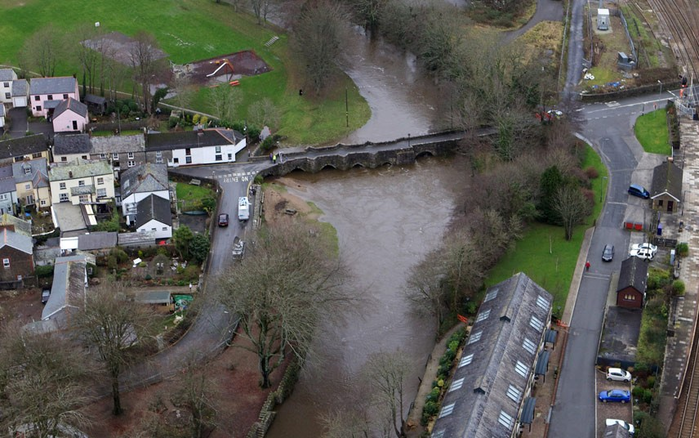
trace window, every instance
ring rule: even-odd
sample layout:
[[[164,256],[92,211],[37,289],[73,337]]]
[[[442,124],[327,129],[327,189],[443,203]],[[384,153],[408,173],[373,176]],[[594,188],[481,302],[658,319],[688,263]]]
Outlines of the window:
[[[112,159],[114,160],[118,160],[119,158],[118,153],[112,153]]]
[[[31,190],[31,184],[25,184],[25,190]]]
[[[548,309],[549,303],[550,302],[543,297],[542,296],[538,296],[536,302],[539,307],[543,309]]]
[[[168,228],[166,227],[162,227],[162,231],[164,231],[164,232],[168,230]]]
[[[482,330],[472,334],[469,339],[468,342],[469,346],[471,344],[479,341],[482,335],[483,331]]]
[[[488,309],[479,313],[477,318],[475,322],[479,322],[484,320],[488,318],[491,311],[491,309]]]
[[[453,412],[455,404],[456,403],[452,403],[448,405],[446,405],[444,406],[441,411],[439,415],[439,418],[449,415]]]
[[[469,355],[462,357],[459,363],[458,368],[469,365],[472,362],[474,354],[469,354]]]
[[[134,153],[132,152],[128,152],[128,159],[134,159]]]
[[[222,161],[222,155],[220,154],[216,155],[215,156],[215,161]]]
[[[65,182],[61,182],[60,184],[59,182],[59,189],[61,190],[65,190],[66,188],[66,184]]]
[[[9,88],[10,84],[9,82],[4,82],[3,84],[5,88]]]
[[[67,162],[67,157],[63,156],[61,158],[61,162]]]
[[[53,100],[53,95],[48,95],[47,101],[48,100]]]
[[[24,161],[24,157],[22,156],[18,156],[14,158],[15,163],[16,162],[20,162]]]
[[[43,207],[44,206],[47,204],[45,200],[41,200],[40,203]]]
[[[514,418],[510,415],[503,411],[501,411],[498,420],[499,423],[509,429],[513,429],[512,428],[514,424]]]
[[[520,389],[515,386],[511,384],[510,384],[508,389],[507,392],[507,396],[516,403],[519,403],[522,392]]]
[[[228,153],[227,158],[228,156],[228,161],[231,161],[232,159],[232,154],[230,153]]]
[[[658,206],[661,207],[663,206],[663,200],[661,199],[659,200],[658,201]]]
[[[104,183],[104,178],[102,177],[98,177],[97,180],[97,185],[103,185]]]
[[[191,156],[187,156],[186,158],[186,162],[187,164],[191,164],[192,163],[192,159]]]
[[[128,167],[132,167],[135,166],[135,161],[133,160],[129,160],[128,163]]]
[[[68,99],[68,94],[63,94],[63,99],[65,99],[63,100]]]
[[[187,155],[191,155],[191,148],[186,148],[185,153]]]
[[[163,162],[163,158],[161,157],[156,157],[155,163],[156,162],[158,164],[162,164]]]
[[[11,97],[11,93],[6,92],[5,94],[5,98],[8,99],[12,98]]]
[[[528,368],[525,364],[518,360],[515,367],[515,371],[523,377],[527,377],[528,372]]]
[[[59,202],[68,202],[69,200],[68,194],[66,193],[60,193],[59,196]]]
[[[156,231],[158,230],[154,227],[155,228],[150,229],[155,232]]]
[[[97,196],[98,198],[102,198],[107,197],[107,192],[105,188],[99,188],[101,189],[97,189]]]
[[[107,158],[107,154],[101,153],[100,155],[100,159],[105,159]]]
[[[40,158],[42,157],[42,153],[40,152],[36,153],[34,153],[32,154],[32,158]]]
[[[465,378],[461,378],[453,381],[449,388],[448,392],[451,392],[455,390],[460,389],[463,385]]]
[[[522,345],[525,350],[534,355],[537,349],[536,343],[535,345],[530,339],[526,338],[525,338]]]
[[[4,268],[9,268],[10,266],[10,259],[8,258],[3,258],[3,264]]]
[[[530,326],[537,330],[538,331],[542,331],[544,327],[544,323],[536,317],[537,316],[532,315],[530,321]]]
[[[178,158],[174,158],[173,161],[176,165],[177,164],[179,163],[179,159]]]
[[[80,157],[84,160],[87,160],[88,159],[87,155],[83,155]]]
[[[215,146],[215,152],[216,154],[220,154],[221,152],[221,146]]]
[[[27,205],[33,205],[34,203],[34,199],[33,195],[30,195],[26,196],[26,201]]]
[[[484,300],[484,303],[489,301],[497,297],[498,291],[500,289],[494,289],[487,293],[487,294]]]
[[[35,96],[35,101],[40,101],[40,96]],[[39,108],[40,110],[40,107]]]
[[[31,170],[31,166],[27,165],[28,166],[24,166],[24,174],[26,175],[31,174],[32,168]]]
[[[90,200],[89,195],[85,194],[79,196],[79,202],[82,203],[88,203]]]
[[[36,111],[42,112],[40,111],[42,111],[42,107],[40,105],[36,107]]]
[[[7,200],[8,196],[7,194],[0,194],[0,200]]]
[[[79,180],[78,182],[78,186],[81,187],[85,186],[85,181],[83,180]]]

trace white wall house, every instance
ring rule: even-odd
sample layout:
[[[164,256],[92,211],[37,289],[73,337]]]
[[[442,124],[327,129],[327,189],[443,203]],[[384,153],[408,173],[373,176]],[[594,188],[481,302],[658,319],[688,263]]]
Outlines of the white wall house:
[[[100,161],[89,162],[82,160],[77,160],[69,164],[62,166],[54,166],[49,171],[49,178],[51,190],[51,199],[53,203],[69,202],[74,205],[97,203],[104,203],[114,199],[115,191],[113,173],[108,163]]]
[[[4,104],[8,104],[12,102],[12,89],[13,81],[17,80],[17,75],[13,69],[9,68],[0,69],[0,103]]]
[[[148,134],[146,141],[146,154],[149,162],[164,163],[171,167],[194,165],[226,163],[236,162],[236,154],[246,147],[246,138],[238,132],[230,129],[216,128],[196,131],[154,134]]]
[[[170,201],[155,195],[151,194],[137,204],[137,209],[135,221],[136,230],[140,233],[153,232],[156,239],[168,239],[172,237],[172,215],[170,205]]]
[[[127,225],[130,225],[136,220],[137,206],[139,202],[151,195],[157,196],[170,202],[170,197],[167,168],[165,164],[159,164],[148,163],[132,167],[124,171],[121,176],[121,202],[122,212],[126,219]]]

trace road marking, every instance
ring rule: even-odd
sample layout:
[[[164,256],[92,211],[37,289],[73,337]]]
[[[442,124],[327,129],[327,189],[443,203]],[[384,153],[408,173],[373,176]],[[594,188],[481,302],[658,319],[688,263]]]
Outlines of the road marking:
[[[602,280],[608,280],[610,279],[610,275],[599,274],[593,273],[587,273],[583,275],[585,276],[583,277],[587,277],[591,279]]]

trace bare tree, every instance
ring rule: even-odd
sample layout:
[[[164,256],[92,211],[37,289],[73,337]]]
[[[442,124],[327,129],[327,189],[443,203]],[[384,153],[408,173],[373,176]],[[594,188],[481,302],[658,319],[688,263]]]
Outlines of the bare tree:
[[[181,108],[187,108],[191,102],[193,97],[195,93],[194,87],[192,86],[191,82],[187,76],[175,76],[172,83],[172,90],[174,91],[175,95],[173,99],[176,105]]]
[[[466,230],[461,230],[450,233],[445,239],[445,244],[443,254],[445,266],[445,283],[448,287],[451,295],[450,305],[452,310],[458,309],[462,298],[472,295],[481,286],[485,276],[485,271],[481,249],[473,240]]]
[[[248,110],[248,119],[255,125],[259,127],[269,126],[273,130],[278,129],[281,121],[281,115],[280,111],[269,98],[265,98],[252,104],[251,104]]]
[[[443,283],[446,276],[445,271],[444,259],[442,257],[441,251],[435,250],[426,255],[421,262],[412,268],[410,275],[407,281],[406,296],[418,313],[426,314],[432,316],[435,320],[436,325],[435,329],[435,333],[439,332],[442,323],[446,312],[447,291]]]
[[[50,24],[43,27],[29,38],[23,46],[19,54],[20,64],[23,70],[34,70],[44,77],[48,77],[55,76],[56,67],[63,54],[64,41],[65,34],[54,26]]]
[[[553,208],[557,212],[561,219],[564,227],[566,240],[571,240],[572,238],[575,225],[580,224],[591,211],[591,204],[579,188],[571,184],[559,188],[555,196]]]
[[[153,82],[154,76],[158,73],[162,66],[159,60],[160,50],[157,41],[153,35],[144,31],[139,31],[134,37],[134,41],[130,48],[129,55],[131,65],[134,71],[134,80],[141,85],[144,102],[144,110],[149,113],[152,109],[150,106],[151,101],[150,86]]]
[[[82,428],[90,424],[89,418],[79,409],[90,400],[87,394],[88,387],[85,383],[89,377],[90,369],[87,358],[77,350],[73,344],[58,336],[30,334],[14,324],[3,328],[0,338],[0,408],[3,414],[0,418],[0,427],[14,436],[14,432],[22,431],[28,436],[48,437],[56,436],[72,427]]]
[[[257,19],[257,23],[260,24],[267,21],[267,16],[270,11],[272,4],[272,0],[249,0],[254,14]],[[237,8],[236,3],[233,7]]]
[[[237,343],[233,345],[249,350],[258,356],[262,388],[271,386],[270,374],[282,363],[288,351],[299,357],[305,356],[314,337],[319,319],[337,311],[340,306],[350,300],[340,287],[344,278],[344,271],[330,245],[320,234],[302,225],[292,223],[272,228],[264,229],[253,238],[255,243],[241,264],[230,269],[221,280],[219,291],[220,300],[225,307],[239,316],[240,335],[250,343]]]
[[[214,426],[215,409],[213,400],[217,392],[212,382],[206,373],[206,364],[197,363],[195,358],[191,358],[184,370],[184,377],[181,381],[181,385],[175,395],[179,406],[184,406],[191,412],[191,432],[190,436],[193,438],[201,438],[207,428]]]
[[[237,113],[238,108],[242,100],[241,92],[237,89],[226,84],[222,84],[212,89],[210,95],[210,103],[213,114],[218,116],[222,122],[233,122]]]
[[[309,78],[314,90],[318,95],[338,69],[336,64],[342,49],[342,43],[347,37],[347,30],[348,14],[340,4],[329,0],[319,0],[319,1],[307,4],[302,10],[294,28],[294,37],[295,47],[305,68],[305,74]]]
[[[113,415],[120,415],[123,411],[121,404],[119,378],[128,366],[141,359],[141,355],[136,346],[142,350],[152,342],[154,316],[146,307],[126,299],[127,286],[122,283],[112,283],[107,286],[93,288],[87,295],[84,308],[76,314],[74,324],[77,336],[90,347],[96,349],[97,355],[102,363],[110,381],[113,401]]]
[[[100,53],[95,50],[99,45],[101,39],[100,28],[88,23],[79,26],[71,35],[73,40],[71,44],[74,50],[74,55],[81,66],[82,70],[82,75],[83,95],[85,94],[89,85],[89,92],[94,94],[94,86],[97,72]]]
[[[369,438],[371,435],[371,423],[365,410],[357,409],[353,406],[347,407],[349,408],[334,411],[322,417],[321,422],[324,428],[324,432],[321,438]]]
[[[363,374],[374,391],[374,405],[379,412],[386,410],[382,424],[389,424],[398,438],[406,437],[405,396],[405,381],[410,371],[410,363],[402,351],[398,350],[392,353],[384,352],[372,354],[364,366]]]

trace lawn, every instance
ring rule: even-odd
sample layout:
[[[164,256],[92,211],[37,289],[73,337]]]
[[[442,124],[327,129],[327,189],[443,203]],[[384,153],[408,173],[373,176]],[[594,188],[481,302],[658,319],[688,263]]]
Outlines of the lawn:
[[[283,114],[281,134],[285,135],[292,144],[329,142],[339,138],[364,124],[370,115],[370,109],[350,79],[343,75],[327,98],[314,102],[309,89],[301,99],[297,94],[303,80],[293,80],[303,76],[293,73],[296,56],[291,52],[286,35],[275,29],[258,25],[254,17],[246,14],[235,13],[229,4],[210,1],[183,0],[176,2],[157,0],[146,2],[131,0],[116,2],[105,0],[92,0],[88,8],[82,0],[66,0],[59,2],[0,0],[0,13],[5,24],[0,31],[0,51],[4,56],[0,62],[17,65],[19,51],[25,39],[49,23],[69,34],[81,25],[99,23],[102,29],[133,35],[141,29],[153,33],[163,50],[169,54],[170,61],[179,64],[239,51],[252,49],[271,66],[272,71],[261,75],[241,78],[239,90],[244,95],[238,113],[240,119],[246,118],[248,106],[255,101],[268,96],[281,110]],[[80,69],[72,57],[66,56],[58,67],[57,75],[80,75]],[[192,104],[192,108],[205,112],[210,110],[207,99],[209,89],[203,89]],[[350,107],[350,127],[345,126],[344,96],[347,87]],[[263,45],[276,35],[281,38],[269,48]],[[78,43],[74,41],[66,44],[67,48]]]
[[[506,279],[518,272],[523,272],[548,291],[554,296],[554,313],[560,316],[567,297],[583,239],[586,229],[590,227],[601,212],[603,204],[599,201],[604,199],[607,187],[607,178],[608,173],[600,158],[591,147],[587,146],[585,152],[582,168],[595,167],[600,176],[592,181],[592,189],[595,194],[595,206],[593,212],[588,218],[586,223],[576,227],[571,241],[566,241],[564,237],[564,231],[562,227],[535,223],[528,227],[523,237],[509,253],[490,271],[486,285],[490,286]]]
[[[634,129],[635,134],[638,140],[641,144],[645,152],[666,155],[671,155],[672,150],[669,141],[669,135],[667,127],[666,114],[666,109],[659,109],[645,114],[638,117],[635,124]]]
[[[182,208],[185,211],[190,211],[203,210],[202,200],[208,198],[215,199],[215,194],[213,190],[205,186],[200,186],[183,183],[176,183],[176,193],[178,202],[184,201]]]

